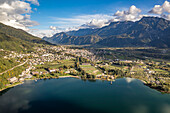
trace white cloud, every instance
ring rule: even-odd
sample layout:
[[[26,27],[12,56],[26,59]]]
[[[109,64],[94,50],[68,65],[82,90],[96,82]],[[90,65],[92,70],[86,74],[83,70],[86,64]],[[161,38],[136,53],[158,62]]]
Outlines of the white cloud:
[[[150,11],[149,12],[149,13],[158,14],[162,14],[163,13],[163,9],[162,6],[159,5],[155,5],[153,9]]]
[[[31,3],[39,6],[39,4],[38,0],[27,0],[25,1],[31,2]]]
[[[33,35],[38,37],[42,38],[46,36],[47,37],[52,37],[54,34],[62,32],[66,32],[71,30],[73,29],[68,29],[70,28],[66,29],[61,28],[54,26],[50,26],[49,29],[29,29],[29,31],[28,32]]]
[[[129,9],[128,11],[118,11],[114,14],[115,18],[111,21],[135,21],[140,19],[144,16],[140,15],[141,11],[142,10],[136,7],[137,6],[132,5]]]
[[[74,16],[70,18],[58,18],[54,17],[53,19],[58,22],[52,22],[52,24],[56,24],[59,27],[64,29],[72,29],[87,28],[97,28],[105,26],[105,23],[112,18],[113,18],[113,16],[100,14],[97,14],[93,15],[82,15]],[[70,27],[71,25],[71,28]]]
[[[79,27],[80,28],[100,28],[104,26],[108,25],[108,21],[110,20],[106,19],[100,20],[93,19],[88,23],[84,24]]]
[[[169,21],[170,19],[170,14],[166,14],[169,13],[170,13],[170,2],[166,1],[162,4],[164,5],[155,5],[153,9],[152,7],[152,10],[148,12],[150,13],[157,14],[164,18],[168,19]]]
[[[162,6],[162,8],[163,8],[165,12],[170,13],[170,2],[167,1],[166,0]]]
[[[50,29],[55,31],[55,30],[58,28],[54,26],[50,26]]]
[[[137,8],[135,7],[137,6],[132,5],[129,9],[128,13],[130,14],[134,14],[135,15],[141,13],[141,9]]]
[[[92,15],[80,15],[74,16],[70,18],[64,18],[52,17],[52,19],[56,22],[50,22],[51,24],[56,25],[58,26],[49,26],[49,30],[50,29],[47,33],[46,32],[47,36],[51,36],[53,34],[61,32],[65,32],[69,31],[82,29],[85,28],[98,28],[102,27],[106,25],[108,25],[108,21],[113,18],[113,16],[100,14],[96,14]],[[41,29],[39,32],[41,31],[41,33],[43,32]],[[41,37],[43,36],[42,34]]]
[[[29,29],[29,31],[28,32],[33,35],[38,37],[43,38],[45,36],[49,37],[53,36],[56,32],[52,31],[54,30],[46,29],[41,30],[39,29]]]
[[[168,20],[170,20],[170,14],[166,15],[161,15],[162,17]]]
[[[117,21],[124,21],[126,20],[131,21],[135,21],[143,17],[144,16],[138,14],[142,11],[139,9],[135,7],[137,6],[132,5],[129,9],[128,11],[118,11],[113,15],[115,16],[103,14],[86,15],[82,15],[74,16],[70,18],[64,18],[52,17],[52,19],[56,22],[51,22],[51,24],[54,24],[58,26],[59,27],[50,26],[50,29],[54,31],[60,32],[64,32],[68,31],[81,29],[86,28],[100,28],[110,24],[110,22]]]
[[[34,21],[33,22],[30,18],[30,13],[32,13],[32,12],[31,8],[32,9],[30,5],[31,4],[24,1],[16,0],[4,0],[0,1],[0,22],[1,22],[7,25],[17,28],[25,30],[28,30],[30,26],[31,27],[37,25],[38,25],[38,23]],[[35,1],[37,0],[28,0],[31,2]]]
[[[55,21],[50,23],[58,27],[50,26],[50,28],[52,31],[56,31],[56,33],[60,32],[64,32],[68,31],[81,29],[86,28],[100,28],[110,24],[111,22],[122,21],[136,21],[140,20],[144,16],[149,16],[149,15],[143,14],[141,14],[142,10],[133,5],[129,8],[130,9],[124,11],[120,11],[118,10],[113,16],[105,14],[101,14],[87,15],[81,15],[73,16],[69,18],[63,18],[53,17],[51,18]],[[163,5],[162,6],[158,5],[155,6],[150,13],[153,12],[157,14],[162,14],[162,12],[170,12],[169,8],[170,4],[168,1],[165,1]],[[164,15],[160,15],[163,17],[170,20],[170,15]],[[151,16],[155,16],[153,15],[151,15]]]

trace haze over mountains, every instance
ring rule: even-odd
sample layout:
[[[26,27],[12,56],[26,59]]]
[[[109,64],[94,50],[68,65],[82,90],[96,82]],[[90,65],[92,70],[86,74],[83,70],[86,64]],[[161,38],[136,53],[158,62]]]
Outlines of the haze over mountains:
[[[135,22],[130,21],[114,22],[110,23],[110,25],[101,28],[93,29],[81,29],[77,31],[64,32],[58,33],[51,37],[44,37],[43,39],[49,42],[56,44],[64,44],[83,45],[90,44],[99,46],[114,47],[159,47],[163,48],[170,47],[170,21],[167,20],[162,18],[154,17],[144,17],[140,20]]]

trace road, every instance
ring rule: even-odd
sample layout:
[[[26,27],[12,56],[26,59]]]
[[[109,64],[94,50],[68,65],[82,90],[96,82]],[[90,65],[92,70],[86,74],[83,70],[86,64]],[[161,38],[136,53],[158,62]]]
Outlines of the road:
[[[5,73],[14,69],[25,64],[28,60],[26,60],[26,61],[18,65],[13,67],[13,68],[7,70],[1,73],[0,74],[1,75]]]

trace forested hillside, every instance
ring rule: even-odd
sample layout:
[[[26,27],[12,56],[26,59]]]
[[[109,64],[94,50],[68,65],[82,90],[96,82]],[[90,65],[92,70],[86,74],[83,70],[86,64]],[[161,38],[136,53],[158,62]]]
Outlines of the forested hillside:
[[[40,38],[34,36],[20,29],[16,29],[12,27],[5,25],[1,23],[0,24],[0,49],[10,50],[17,51],[31,51],[33,46],[34,46],[34,43],[45,44],[51,44],[45,41]]]

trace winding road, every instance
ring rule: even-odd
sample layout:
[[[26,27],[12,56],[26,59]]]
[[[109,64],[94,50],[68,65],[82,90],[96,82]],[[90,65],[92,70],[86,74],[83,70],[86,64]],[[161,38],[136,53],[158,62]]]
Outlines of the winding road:
[[[18,65],[13,67],[13,68],[7,70],[1,73],[0,74],[1,75],[5,73],[14,69],[25,64],[28,60],[26,60],[26,61]]]

